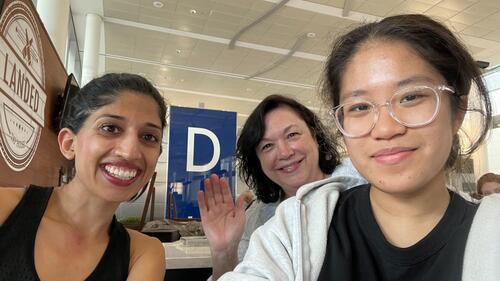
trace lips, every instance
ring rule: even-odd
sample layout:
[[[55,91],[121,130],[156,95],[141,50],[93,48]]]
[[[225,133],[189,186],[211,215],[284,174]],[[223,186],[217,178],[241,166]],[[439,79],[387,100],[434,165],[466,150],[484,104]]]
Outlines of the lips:
[[[137,167],[128,163],[107,163],[100,166],[105,178],[113,184],[120,186],[127,186],[134,182],[138,177],[141,173],[141,170]]]
[[[372,156],[378,163],[388,165],[393,165],[401,163],[403,161],[412,155],[416,148],[404,147],[392,147],[394,148],[383,149],[378,151],[374,154]]]
[[[303,159],[301,159],[297,161],[294,161],[290,163],[284,165],[280,165],[277,169],[278,170],[287,173],[292,173],[296,171],[300,166],[301,162],[302,164]]]

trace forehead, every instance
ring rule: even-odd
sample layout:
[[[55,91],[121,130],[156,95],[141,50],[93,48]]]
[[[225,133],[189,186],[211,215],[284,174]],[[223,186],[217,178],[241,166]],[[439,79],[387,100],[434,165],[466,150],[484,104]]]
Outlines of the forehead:
[[[303,126],[307,127],[306,122],[302,118],[295,110],[290,107],[286,105],[281,105],[276,108],[268,112],[264,117],[265,132],[265,136],[277,131],[282,131],[287,128],[291,126]]]
[[[116,95],[115,99],[110,103],[101,107],[91,114],[95,117],[103,113],[111,113],[131,118],[131,119],[138,118],[143,119],[141,120],[161,125],[161,121],[159,115],[159,106],[153,98],[144,94],[131,91],[122,91]]]
[[[301,116],[293,109],[290,107],[286,105],[279,105],[279,106],[273,109],[265,114],[264,120],[266,124],[273,124],[276,122],[288,122],[286,121],[294,122],[301,121],[305,123]]]
[[[414,49],[404,42],[395,40],[374,40],[362,44],[359,49],[352,57],[347,64],[344,72],[341,77],[341,100],[347,93],[355,91],[367,91],[381,87],[391,87],[395,89],[401,86],[401,81],[410,80],[415,77],[419,77],[419,80],[425,80],[432,81],[436,83],[444,83],[444,79],[437,70],[419,55]]]
[[[487,182],[483,184],[482,189],[483,191],[487,189],[488,190],[494,190],[500,188],[500,183],[494,182]]]

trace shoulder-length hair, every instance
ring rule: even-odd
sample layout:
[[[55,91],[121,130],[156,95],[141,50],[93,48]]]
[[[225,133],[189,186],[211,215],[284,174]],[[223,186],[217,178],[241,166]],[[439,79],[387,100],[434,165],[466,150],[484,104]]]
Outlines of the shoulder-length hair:
[[[256,148],[264,136],[266,128],[265,123],[265,116],[270,112],[278,107],[285,106],[293,110],[308,126],[312,135],[318,144],[319,160],[318,164],[322,172],[326,174],[331,174],[340,161],[340,155],[336,148],[336,144],[332,135],[324,126],[317,115],[300,103],[293,99],[280,95],[272,95],[265,98],[254,110],[250,115],[242,129],[237,144],[236,157],[238,161],[239,175],[242,180],[255,192],[257,199],[265,203],[276,202],[281,198],[283,192],[281,187],[266,176],[263,171],[256,152]]]

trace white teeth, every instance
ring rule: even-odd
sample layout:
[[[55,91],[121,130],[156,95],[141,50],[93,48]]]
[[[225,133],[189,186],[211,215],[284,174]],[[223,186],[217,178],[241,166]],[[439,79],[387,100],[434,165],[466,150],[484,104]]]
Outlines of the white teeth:
[[[299,160],[299,161],[292,163],[286,166],[279,168],[285,172],[292,172],[296,167],[302,160]]]
[[[279,169],[283,170],[284,172],[288,172],[292,171],[294,166],[292,165],[288,165],[290,166],[286,166]]]
[[[113,176],[122,180],[129,180],[135,177],[137,173],[137,170],[133,169],[127,169],[122,167],[118,167],[110,165],[105,165],[105,170],[110,174]]]

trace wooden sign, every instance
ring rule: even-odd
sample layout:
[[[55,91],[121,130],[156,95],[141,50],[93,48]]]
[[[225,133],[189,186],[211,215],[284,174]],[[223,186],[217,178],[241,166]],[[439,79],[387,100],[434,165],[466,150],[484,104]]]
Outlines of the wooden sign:
[[[32,183],[43,186],[51,186],[58,185],[60,171],[66,168],[68,164],[59,151],[55,129],[56,125],[53,117],[57,102],[64,90],[67,78],[65,69],[55,50],[31,0],[5,0],[0,2],[1,6],[0,27],[0,186],[25,186]]]

